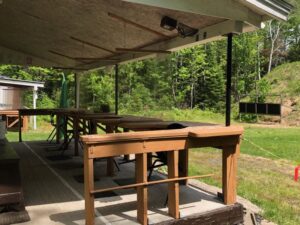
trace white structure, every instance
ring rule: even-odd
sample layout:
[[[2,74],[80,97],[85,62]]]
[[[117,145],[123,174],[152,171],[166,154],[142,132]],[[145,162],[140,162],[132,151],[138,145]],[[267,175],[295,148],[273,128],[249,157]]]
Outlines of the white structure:
[[[22,108],[22,100],[21,102],[22,92],[25,90],[32,89],[33,91],[33,107],[35,110],[36,106],[36,101],[38,97],[38,88],[43,88],[44,86],[44,82],[27,81],[23,80],[12,79],[4,76],[0,76],[0,109],[5,109],[5,110]],[[36,116],[34,116],[33,119],[33,128],[35,129],[37,128],[36,121]]]

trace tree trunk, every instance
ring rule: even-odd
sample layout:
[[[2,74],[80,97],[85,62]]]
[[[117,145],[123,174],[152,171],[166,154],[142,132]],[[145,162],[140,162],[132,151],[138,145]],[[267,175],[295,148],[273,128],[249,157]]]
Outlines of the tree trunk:
[[[271,71],[273,58],[275,44],[279,36],[280,31],[281,27],[281,24],[279,23],[276,24],[274,28],[271,20],[269,23],[269,33],[271,42],[271,46],[269,58],[268,73],[272,72]]]
[[[271,71],[273,58],[274,48],[274,44],[272,40],[271,45],[271,46],[269,58],[268,73],[272,72]]]
[[[191,86],[190,99],[190,109],[193,109],[193,103],[194,89],[194,83],[192,83]]]

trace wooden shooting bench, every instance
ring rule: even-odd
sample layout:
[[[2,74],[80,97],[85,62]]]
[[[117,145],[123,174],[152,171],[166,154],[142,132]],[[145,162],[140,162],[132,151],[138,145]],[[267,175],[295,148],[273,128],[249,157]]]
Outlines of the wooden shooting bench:
[[[2,116],[2,120],[5,121],[6,121],[6,127],[7,129],[15,127],[18,127],[19,122],[20,120],[21,121],[22,127],[21,127],[23,131],[29,130],[28,129],[28,118],[27,116],[23,116],[21,119],[21,120],[19,119],[18,110],[0,110],[0,116]]]
[[[161,183],[168,183],[168,207],[169,215],[176,219],[180,218],[179,209],[179,181],[188,179],[206,177],[212,175],[204,175],[189,177],[179,177],[178,168],[178,164],[179,152],[186,149],[205,147],[215,147],[223,150],[222,155],[222,183],[224,203],[228,205],[236,203],[236,189],[237,159],[239,151],[240,141],[240,137],[243,132],[243,128],[236,126],[227,127],[215,126],[204,126],[202,127],[190,127],[182,129],[154,131],[146,131],[126,133],[118,133],[102,135],[89,135],[80,137],[84,144],[84,174],[85,196],[85,206],[86,224],[93,225],[95,217],[94,206],[94,195],[98,193],[131,188],[136,188],[137,192],[137,221],[144,225],[148,222],[147,214],[148,206],[147,204],[148,200],[147,191],[149,185],[153,185]],[[128,155],[135,154],[136,158],[135,172],[136,178],[136,183],[134,184],[95,190],[94,183],[94,170],[93,163],[95,159],[100,158],[114,157],[121,155]],[[147,153],[155,152],[166,151],[168,155],[168,179],[156,181],[147,181]]]
[[[54,110],[55,109],[18,109],[18,113],[19,121],[22,121],[22,118],[27,116],[44,115],[49,115],[53,114]],[[23,126],[22,122],[20,123],[19,124],[19,142],[22,142],[22,126]]]
[[[16,210],[24,210],[25,206],[24,205],[24,201],[22,188],[21,181],[20,171],[19,167],[20,159],[14,148],[10,144],[5,138],[4,140],[0,140],[0,207],[7,206],[12,206]]]

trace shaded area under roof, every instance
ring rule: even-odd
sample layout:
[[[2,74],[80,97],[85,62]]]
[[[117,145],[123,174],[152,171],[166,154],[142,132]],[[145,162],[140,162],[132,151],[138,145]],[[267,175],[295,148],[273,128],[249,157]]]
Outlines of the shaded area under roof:
[[[143,58],[153,56],[153,52],[119,52],[117,48],[152,50],[156,51],[161,50],[173,50],[218,39],[229,33],[241,33],[260,28],[261,22],[272,18],[285,20],[292,8],[289,4],[281,0],[220,0],[216,1],[206,0],[164,0],[160,1],[150,0],[129,0],[125,1],[119,0],[89,0],[65,1],[55,0],[51,1],[45,0],[4,0],[0,5],[0,63],[8,64],[31,65],[85,70]],[[198,34],[192,37],[184,38],[178,37],[177,32],[165,30],[160,27],[160,21],[164,16],[168,16],[199,30]]]

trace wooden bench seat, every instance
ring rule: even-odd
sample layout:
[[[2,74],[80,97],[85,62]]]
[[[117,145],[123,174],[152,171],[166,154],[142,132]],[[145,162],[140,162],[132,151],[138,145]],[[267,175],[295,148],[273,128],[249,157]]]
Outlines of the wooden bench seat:
[[[19,167],[19,163],[20,159],[16,152],[6,139],[4,140],[0,140],[0,197],[0,206],[13,206],[17,210],[23,210],[24,208],[23,194],[22,191],[20,174]]]

